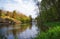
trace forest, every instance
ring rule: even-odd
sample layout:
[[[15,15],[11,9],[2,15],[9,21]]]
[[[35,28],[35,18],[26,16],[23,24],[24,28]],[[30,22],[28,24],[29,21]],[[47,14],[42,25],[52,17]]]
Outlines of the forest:
[[[39,2],[38,1],[39,13],[36,19],[37,19],[37,22],[40,28],[43,28],[43,31],[39,34],[37,35],[36,39],[60,39],[60,0],[41,0],[43,1]]]
[[[4,23],[10,23],[8,22],[10,21],[14,22],[19,23],[26,23],[31,22],[32,18],[31,16],[27,17],[27,16],[19,12],[18,13],[15,9],[12,13],[12,11],[10,12],[11,11],[0,10],[0,23],[3,22],[3,24],[5,19],[8,20],[9,20],[9,21]],[[2,19],[2,20],[1,21],[1,19]]]

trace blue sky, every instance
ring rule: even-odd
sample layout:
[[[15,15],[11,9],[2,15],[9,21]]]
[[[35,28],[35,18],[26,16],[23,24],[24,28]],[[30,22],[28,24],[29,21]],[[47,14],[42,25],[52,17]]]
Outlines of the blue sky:
[[[35,2],[32,0],[0,0],[0,9],[2,9],[6,10],[11,11],[15,10],[21,12],[26,15],[28,15],[26,16],[32,15],[33,18],[35,18],[37,13],[38,7],[37,7]]]

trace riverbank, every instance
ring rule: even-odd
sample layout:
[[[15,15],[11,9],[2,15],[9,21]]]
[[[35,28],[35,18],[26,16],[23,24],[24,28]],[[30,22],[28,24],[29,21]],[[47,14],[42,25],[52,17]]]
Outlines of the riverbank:
[[[40,32],[35,39],[60,39],[60,22],[49,22],[44,24],[45,26],[49,26],[50,27],[48,31],[47,29],[47,32]]]
[[[32,17],[31,16],[27,16],[23,14],[20,12],[18,12],[15,10],[11,12],[12,11],[8,11],[2,10],[0,8],[0,23],[4,23],[8,24],[6,23],[13,24],[19,24],[24,23],[28,23],[32,21]]]
[[[5,25],[10,24],[17,24],[22,22],[15,19],[8,16],[3,16],[5,17],[1,17],[0,20],[0,24],[7,24]]]

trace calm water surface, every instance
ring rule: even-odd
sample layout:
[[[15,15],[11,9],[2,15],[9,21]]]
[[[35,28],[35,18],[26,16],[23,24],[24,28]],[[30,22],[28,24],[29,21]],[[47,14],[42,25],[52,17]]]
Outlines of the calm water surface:
[[[3,39],[31,39],[35,37],[37,36],[35,35],[37,35],[39,31],[37,26],[35,22],[32,22],[32,24],[23,24],[19,25],[21,24],[9,25],[0,25],[0,38]]]

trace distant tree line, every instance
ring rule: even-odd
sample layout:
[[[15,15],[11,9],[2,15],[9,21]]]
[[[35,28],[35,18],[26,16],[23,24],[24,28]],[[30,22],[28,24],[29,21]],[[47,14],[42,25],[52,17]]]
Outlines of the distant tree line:
[[[15,11],[17,10],[15,10],[12,12],[8,11],[0,10],[0,18],[3,17],[7,16],[8,17],[21,21],[23,23],[31,22],[32,18],[31,16],[27,17],[27,16],[21,13]]]

